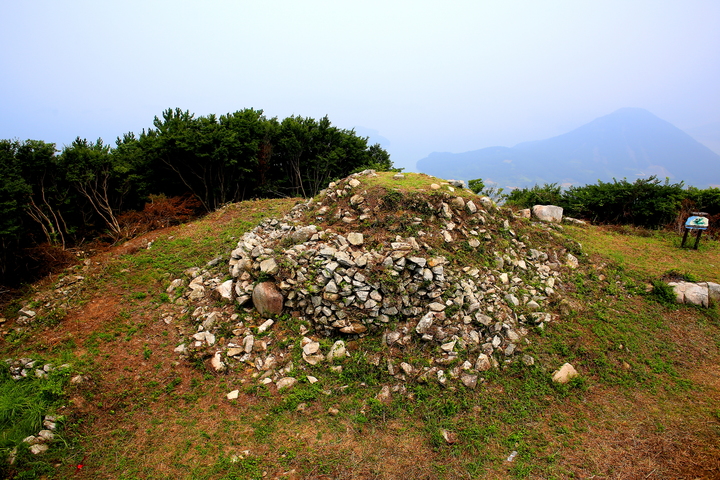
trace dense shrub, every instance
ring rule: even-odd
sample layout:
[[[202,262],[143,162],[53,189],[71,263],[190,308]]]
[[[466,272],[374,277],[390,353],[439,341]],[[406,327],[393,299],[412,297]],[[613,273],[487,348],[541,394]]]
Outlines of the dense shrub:
[[[579,216],[598,223],[619,224],[629,224],[649,228],[656,228],[666,225],[675,219],[680,209],[682,200],[688,196],[681,183],[672,184],[667,180],[663,183],[654,176],[644,179],[638,179],[632,184],[625,179],[606,183],[599,180],[598,184],[579,187],[572,187],[563,194],[561,204],[570,215]]]
[[[563,207],[566,215],[584,218],[595,223],[626,225],[651,229],[667,227],[682,233],[685,221],[693,212],[703,211],[710,216],[710,228],[707,233],[712,236],[720,232],[720,188],[711,188],[702,190],[694,187],[685,188],[682,182],[678,183],[662,182],[654,176],[644,179],[639,179],[631,183],[626,180],[607,182],[600,181],[596,184],[574,187],[564,191],[556,184],[535,185],[531,188],[516,189],[506,196],[505,205],[521,208],[530,208],[535,205],[557,205]]]
[[[561,191],[561,187],[555,183],[551,184],[546,184],[542,186],[536,185],[531,188],[525,188],[512,190],[507,196],[505,200],[505,205],[514,206],[521,208],[530,208],[535,205],[560,205],[563,201],[563,195]]]

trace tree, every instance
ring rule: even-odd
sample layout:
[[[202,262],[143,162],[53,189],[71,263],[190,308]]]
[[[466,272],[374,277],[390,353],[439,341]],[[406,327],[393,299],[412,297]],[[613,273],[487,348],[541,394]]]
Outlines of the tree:
[[[265,120],[261,110],[247,109],[218,117],[214,115],[196,118],[187,111],[169,109],[163,112],[162,120],[155,116],[154,129],[141,136],[140,142],[146,146],[148,154],[175,175],[184,187],[201,201],[205,209],[210,211],[228,202],[244,199],[256,186],[256,179],[252,177],[257,169],[258,152],[266,135]],[[172,192],[176,196],[182,192]]]
[[[72,229],[67,220],[67,215],[73,208],[73,197],[64,179],[64,173],[58,164],[57,151],[54,144],[35,140],[28,140],[17,145],[16,160],[22,176],[30,188],[24,206],[25,212],[40,228],[49,244],[63,248],[67,246]]]
[[[26,199],[32,191],[23,178],[16,157],[19,143],[7,140],[0,140],[0,278],[6,275],[12,257],[17,249],[23,235],[23,213]]]
[[[468,185],[469,189],[475,193],[476,194],[480,194],[485,187],[485,185],[482,179],[478,178],[479,179],[475,179],[469,180]]]
[[[121,228],[117,220],[117,216],[122,206],[123,197],[128,192],[128,186],[126,181],[128,170],[127,166],[115,162],[118,158],[110,154],[110,148],[100,139],[93,143],[79,137],[69,146],[64,148],[59,160],[67,180],[86,200],[94,213],[105,223],[114,238],[119,239],[121,235]]]

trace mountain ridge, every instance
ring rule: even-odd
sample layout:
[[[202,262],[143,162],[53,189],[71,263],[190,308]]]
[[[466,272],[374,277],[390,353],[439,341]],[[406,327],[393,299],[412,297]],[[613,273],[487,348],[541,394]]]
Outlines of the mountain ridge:
[[[646,110],[639,108],[622,108],[563,134],[543,140],[521,142],[512,147],[495,146],[456,154],[435,152],[417,162],[418,171],[441,177],[463,179],[482,178],[502,186],[527,186],[537,183],[559,183],[567,186],[594,183],[599,180],[610,181],[614,178],[639,178],[654,175],[668,178],[675,182],[683,181],[687,184],[702,187],[720,183],[720,160],[720,156],[685,132]]]

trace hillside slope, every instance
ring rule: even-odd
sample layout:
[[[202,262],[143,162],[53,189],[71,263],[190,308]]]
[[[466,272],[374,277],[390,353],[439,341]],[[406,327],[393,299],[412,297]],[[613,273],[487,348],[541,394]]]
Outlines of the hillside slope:
[[[720,324],[717,308],[703,310],[661,303],[646,293],[647,274],[634,274],[631,255],[623,268],[572,239],[594,236],[594,229],[536,223],[426,175],[366,174],[337,181],[313,201],[257,201],[228,206],[200,221],[137,239],[38,288],[31,298],[7,311],[2,348],[5,357],[71,365],[64,394],[48,413],[67,416],[48,452],[36,457],[22,449],[6,474],[53,478],[233,479],[240,478],[575,478],[595,475],[607,478],[716,478],[718,471]],[[260,314],[248,297],[262,281],[274,284],[285,300],[281,315]],[[552,372],[566,362],[572,363],[581,375],[567,385],[551,381]],[[717,247],[704,244],[697,254],[696,261],[711,263]],[[35,316],[18,324],[20,306],[34,309]]]

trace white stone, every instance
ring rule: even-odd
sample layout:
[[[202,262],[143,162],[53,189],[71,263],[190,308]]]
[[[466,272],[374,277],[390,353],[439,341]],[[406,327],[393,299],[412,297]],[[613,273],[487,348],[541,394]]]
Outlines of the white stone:
[[[306,355],[312,355],[318,352],[320,346],[319,342],[310,342],[303,346],[303,353]]]
[[[364,237],[362,233],[354,232],[352,232],[347,235],[347,240],[351,245],[356,246],[362,245],[364,242]]]
[[[291,388],[293,386],[297,383],[297,379],[293,377],[285,377],[280,379],[276,382],[276,386],[278,390],[282,390],[287,388]]]
[[[238,398],[239,396],[239,390],[234,390],[230,392],[226,395],[226,396],[228,400],[233,400]]]
[[[46,444],[36,444],[31,446],[30,447],[30,452],[35,455],[37,455],[45,452],[49,450],[49,446]]]
[[[338,339],[333,345],[330,350],[327,356],[328,361],[332,361],[334,359],[338,359],[346,357],[346,349],[344,341]]]
[[[245,352],[246,353],[250,353],[253,351],[254,345],[254,336],[252,335],[247,335],[243,340],[243,348]]]
[[[389,403],[391,400],[391,396],[390,387],[387,385],[383,385],[380,391],[376,396],[375,398],[382,403]]]
[[[553,382],[564,384],[569,382],[573,378],[579,375],[575,368],[569,363],[565,363],[562,367],[554,372],[552,378]]]
[[[215,336],[211,333],[207,331],[203,331],[197,333],[193,335],[193,338],[201,342],[205,342],[208,346],[213,346],[216,340]]]
[[[177,289],[181,287],[184,283],[184,279],[174,279],[170,284],[166,291],[168,294],[172,293]]]
[[[417,333],[421,335],[426,333],[433,324],[434,316],[434,312],[429,312],[421,318],[417,325],[415,329]]]
[[[541,221],[548,222],[561,222],[563,213],[563,208],[558,206],[550,205],[535,205],[532,209],[533,215]]]
[[[216,352],[212,358],[210,364],[213,370],[217,372],[223,372],[226,368],[226,366],[222,360],[222,356],[221,352]]]
[[[219,294],[222,299],[229,301],[233,301],[233,280],[227,280],[220,285],[216,288],[216,292]]]
[[[442,303],[437,302],[433,302],[428,305],[429,309],[434,312],[440,312],[444,310],[445,310],[446,306]]]
[[[260,268],[261,272],[273,275],[279,272],[279,268],[276,262],[273,258],[269,258],[260,262]]]
[[[488,355],[487,355],[483,353],[479,355],[477,360],[475,364],[475,369],[479,371],[486,371],[490,369],[491,367],[491,363]]]
[[[266,331],[274,324],[274,320],[270,319],[261,324],[258,328],[258,333],[262,333]]]
[[[573,255],[569,253],[568,252],[566,259],[566,263],[571,269],[575,269],[579,267],[579,262],[577,258]]]

